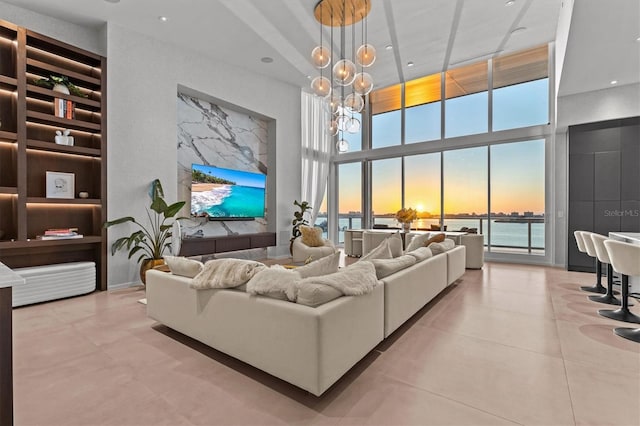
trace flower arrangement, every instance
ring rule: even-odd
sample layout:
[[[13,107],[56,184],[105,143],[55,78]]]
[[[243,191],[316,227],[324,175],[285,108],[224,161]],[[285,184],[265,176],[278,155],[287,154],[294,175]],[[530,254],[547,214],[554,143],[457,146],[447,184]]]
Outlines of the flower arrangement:
[[[411,208],[403,208],[396,212],[395,218],[398,222],[403,223],[409,223],[415,220],[417,220],[417,210],[415,210]]]

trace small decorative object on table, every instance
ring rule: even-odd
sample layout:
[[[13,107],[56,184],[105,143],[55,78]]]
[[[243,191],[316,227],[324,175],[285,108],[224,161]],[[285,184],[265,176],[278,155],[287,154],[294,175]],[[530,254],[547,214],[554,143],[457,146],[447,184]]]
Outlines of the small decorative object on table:
[[[411,208],[403,208],[396,212],[395,218],[398,222],[402,224],[403,229],[405,232],[409,232],[411,227],[411,222],[417,219],[417,211]]]
[[[83,192],[79,192],[78,197],[82,199],[87,199],[89,197],[89,193],[85,191],[81,191]]]

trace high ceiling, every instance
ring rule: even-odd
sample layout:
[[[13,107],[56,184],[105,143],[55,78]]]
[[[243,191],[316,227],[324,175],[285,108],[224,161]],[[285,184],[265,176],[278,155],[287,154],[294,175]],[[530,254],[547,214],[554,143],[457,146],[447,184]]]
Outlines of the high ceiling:
[[[2,0],[8,3],[78,24],[97,28],[109,22],[250,70],[299,86],[307,86],[310,78],[319,74],[310,63],[310,51],[319,43],[320,27],[313,17],[313,9],[318,0],[119,0]],[[376,87],[383,87],[490,57],[499,53],[507,53],[544,44],[555,39],[559,13],[564,0],[515,0],[510,6],[506,0],[370,0],[372,5],[368,21],[368,39],[378,50],[378,59],[370,70]],[[580,37],[599,38],[599,45],[606,49],[606,43],[619,28],[616,19],[626,19],[629,23],[626,27],[629,32],[639,20],[619,12],[604,15],[607,26],[596,33],[589,23],[584,23],[578,39],[570,37],[568,51],[573,58],[565,64],[565,71],[579,74],[579,84],[592,88],[599,84],[587,81],[590,75],[583,72],[583,56],[589,57],[589,46],[572,51],[571,42],[581,46]],[[611,9],[612,2],[596,0],[576,0],[576,9],[588,19],[599,19],[603,9]],[[634,3],[637,9],[638,0],[616,0],[616,3]],[[260,60],[266,56],[274,61],[266,64]],[[329,39],[329,30],[324,28],[324,36]],[[159,20],[160,15],[169,18],[166,22]],[[568,92],[581,91],[573,87]]]

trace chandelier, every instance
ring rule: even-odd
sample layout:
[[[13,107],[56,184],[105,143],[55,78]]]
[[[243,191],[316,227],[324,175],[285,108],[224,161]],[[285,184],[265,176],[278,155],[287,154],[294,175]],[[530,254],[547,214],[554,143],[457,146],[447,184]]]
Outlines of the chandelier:
[[[314,15],[320,26],[320,43],[311,53],[312,63],[319,69],[320,75],[312,79],[311,88],[316,95],[326,98],[328,107],[331,112],[331,120],[326,130],[332,136],[339,136],[336,146],[338,152],[347,152],[350,144],[344,139],[344,133],[358,133],[361,129],[361,121],[355,116],[363,110],[365,103],[364,98],[373,89],[373,78],[364,69],[370,67],[376,59],[376,49],[367,42],[367,17],[371,8],[370,0],[320,0],[315,7]],[[330,27],[331,31],[330,48],[324,47],[322,25]],[[361,46],[355,50],[356,30],[355,25],[361,21]],[[339,51],[334,53],[334,28],[339,28]],[[351,50],[347,51],[346,26],[351,26]]]

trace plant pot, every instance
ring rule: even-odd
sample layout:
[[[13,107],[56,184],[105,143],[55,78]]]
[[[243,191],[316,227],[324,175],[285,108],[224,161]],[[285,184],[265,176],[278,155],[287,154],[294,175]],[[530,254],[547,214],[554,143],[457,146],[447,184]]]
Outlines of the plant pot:
[[[404,232],[406,233],[410,232],[411,228],[411,222],[404,222],[406,223],[402,223],[402,227]]]
[[[143,284],[146,284],[146,273],[148,270],[160,265],[161,265],[165,264],[164,259],[146,259],[142,261],[140,268],[140,278]]]

